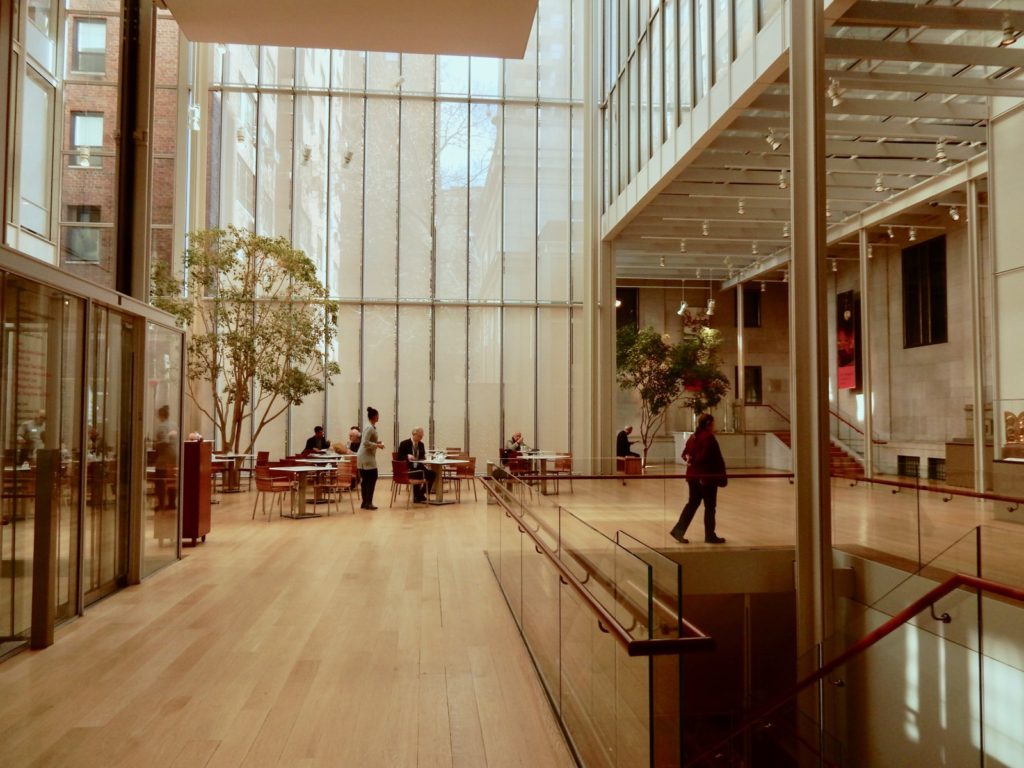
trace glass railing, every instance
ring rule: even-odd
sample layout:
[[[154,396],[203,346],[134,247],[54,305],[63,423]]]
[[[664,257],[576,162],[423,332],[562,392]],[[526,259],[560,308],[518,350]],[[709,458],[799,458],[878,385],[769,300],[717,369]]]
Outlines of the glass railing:
[[[485,482],[492,503],[487,508],[488,558],[532,657],[543,685],[582,766],[672,766],[681,764],[681,667],[679,656],[691,641],[695,650],[710,649],[710,640],[682,620],[681,566],[626,531],[605,532],[555,503],[538,485],[491,464]]]

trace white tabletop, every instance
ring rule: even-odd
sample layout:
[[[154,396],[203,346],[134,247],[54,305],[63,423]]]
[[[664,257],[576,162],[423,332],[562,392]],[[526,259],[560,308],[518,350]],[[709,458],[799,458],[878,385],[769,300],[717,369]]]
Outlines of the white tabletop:
[[[461,464],[465,464],[469,463],[468,460],[443,458],[436,459],[428,457],[423,459],[417,460],[420,463],[424,463],[438,465]]]
[[[270,467],[271,471],[280,471],[297,473],[310,472],[319,472],[323,471],[321,468],[313,466],[303,466],[299,467],[293,466],[287,467]]]
[[[252,458],[252,454],[224,453],[215,453],[212,458],[229,459],[243,459]]]
[[[349,461],[353,459],[353,456],[349,455],[336,455],[338,456],[324,457],[318,457],[295,459],[296,462],[315,464],[335,463],[345,461]]]
[[[533,453],[521,454],[520,458],[535,460],[552,460],[557,458],[566,457],[566,454],[544,453],[539,452]]]

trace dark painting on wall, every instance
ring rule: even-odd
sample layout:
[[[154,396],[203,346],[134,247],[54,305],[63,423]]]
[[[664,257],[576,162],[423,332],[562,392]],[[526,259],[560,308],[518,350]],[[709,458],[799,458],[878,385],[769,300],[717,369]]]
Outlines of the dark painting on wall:
[[[859,299],[853,290],[837,293],[836,300],[837,387],[841,390],[857,390],[861,389]]]

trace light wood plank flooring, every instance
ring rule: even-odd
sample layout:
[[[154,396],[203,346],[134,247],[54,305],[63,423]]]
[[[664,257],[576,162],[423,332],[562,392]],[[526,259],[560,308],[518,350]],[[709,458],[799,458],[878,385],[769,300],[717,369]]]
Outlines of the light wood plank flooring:
[[[0,666],[0,766],[571,766],[573,762],[485,557],[483,503],[388,510],[348,512],[311,520],[250,520],[251,496],[222,495],[206,544],[185,551],[186,559],[88,609],[85,616],[58,630],[56,645],[42,652],[23,652]],[[389,484],[382,481],[377,494],[386,501]]]

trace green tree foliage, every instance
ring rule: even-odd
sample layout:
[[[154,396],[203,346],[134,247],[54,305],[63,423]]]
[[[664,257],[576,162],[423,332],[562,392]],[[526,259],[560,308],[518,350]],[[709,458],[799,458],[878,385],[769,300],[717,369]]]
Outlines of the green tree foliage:
[[[301,404],[304,398],[325,388],[324,382],[341,371],[338,365],[326,357],[336,334],[338,307],[318,277],[312,260],[284,239],[259,236],[230,226],[224,230],[202,230],[191,234],[185,257],[185,281],[178,280],[163,262],[154,268],[152,304],[174,315],[183,327],[190,330],[188,345],[188,393],[198,409],[213,421],[224,448],[249,453],[264,427],[285,412],[288,406]],[[255,428],[244,446],[250,418]],[[212,397],[204,398],[204,385]]]
[[[686,403],[698,413],[717,404],[728,390],[729,382],[719,370],[720,361],[717,350],[721,340],[719,332],[706,326],[702,321],[685,316],[686,330],[683,341],[671,346],[652,326],[639,329],[628,326],[618,329],[616,363],[619,386],[625,390],[637,390],[641,404],[641,419],[639,427],[644,465],[655,437],[664,425],[669,407],[686,392]]]

